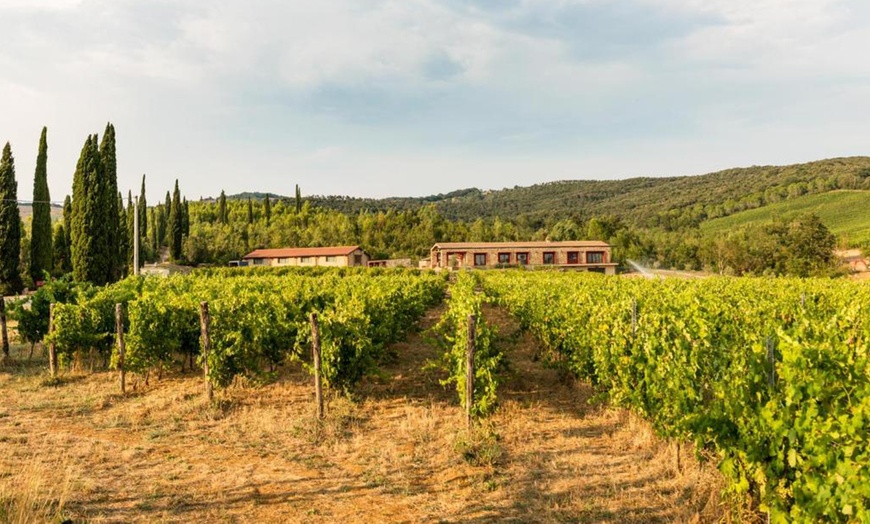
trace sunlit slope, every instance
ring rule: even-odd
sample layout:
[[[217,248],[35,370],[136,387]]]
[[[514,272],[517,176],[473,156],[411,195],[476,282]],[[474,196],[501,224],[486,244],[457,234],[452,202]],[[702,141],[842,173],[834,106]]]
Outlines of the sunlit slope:
[[[870,242],[870,191],[842,190],[813,195],[809,195],[745,211],[732,215],[703,222],[700,228],[706,233],[721,233],[746,225],[756,223],[770,223],[777,217],[789,219],[803,213],[815,213],[831,231],[848,244],[853,245]]]

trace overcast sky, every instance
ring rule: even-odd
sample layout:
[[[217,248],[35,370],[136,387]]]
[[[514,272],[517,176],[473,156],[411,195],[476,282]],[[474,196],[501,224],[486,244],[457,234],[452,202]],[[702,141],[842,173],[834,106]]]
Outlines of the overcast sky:
[[[120,188],[137,190],[142,173],[147,173],[150,202],[162,196],[177,177],[188,198],[253,190],[291,195],[298,183],[305,194],[346,194],[356,196],[419,196],[468,187],[502,188],[554,180],[697,174],[735,166],[790,163],[870,153],[870,3],[863,0],[181,0],[0,0],[0,140],[12,142],[21,199],[31,197],[39,129],[48,125],[50,190],[54,201],[70,192],[75,164],[87,133],[101,133],[109,120],[116,126]]]

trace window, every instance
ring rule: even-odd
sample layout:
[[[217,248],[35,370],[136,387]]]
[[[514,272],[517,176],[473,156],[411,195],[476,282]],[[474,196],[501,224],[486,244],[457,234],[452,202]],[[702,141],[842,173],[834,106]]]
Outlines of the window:
[[[546,265],[551,265],[556,263],[556,259],[555,252],[544,252],[543,255],[543,263]]]
[[[354,257],[354,265],[358,266],[361,265],[362,265],[362,255],[360,254],[355,254]]]
[[[310,262],[310,257],[301,257],[300,259],[300,263],[303,264],[311,263]]]
[[[599,264],[604,263],[604,253],[599,251],[593,252],[586,252],[586,264]]]
[[[578,264],[579,262],[579,252],[575,251],[571,251],[567,252],[567,263],[570,264]]]
[[[327,256],[326,255],[325,260],[327,263],[333,263],[336,261],[336,257],[334,256]]]
[[[474,256],[474,266],[485,266],[487,257],[485,253],[475,253]]]
[[[511,257],[510,253],[499,253],[498,256],[498,263],[501,264],[510,264],[511,258]]]
[[[516,260],[518,265],[527,265],[529,261],[529,253],[527,252],[524,252],[520,253],[516,253]]]
[[[290,258],[279,258],[278,260],[278,264],[281,265],[285,265],[290,263]]]
[[[264,265],[264,259],[261,259],[257,258],[252,260],[253,265]]]

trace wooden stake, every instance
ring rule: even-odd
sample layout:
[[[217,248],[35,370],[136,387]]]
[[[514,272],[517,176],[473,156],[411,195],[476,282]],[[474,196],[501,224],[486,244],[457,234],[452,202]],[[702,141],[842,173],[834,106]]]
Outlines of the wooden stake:
[[[115,307],[116,324],[116,328],[118,348],[118,363],[120,387],[122,395],[125,394],[125,345],[123,329],[122,314],[122,304],[117,303]]]
[[[56,344],[53,339],[49,344],[49,364],[50,376],[53,378],[57,378],[58,368]],[[53,323],[54,316],[55,304],[51,303],[49,307],[49,318],[48,335],[52,334],[54,330],[54,321]]]
[[[317,416],[320,421],[324,418],[324,406],[321,375],[321,352],[319,331],[319,327],[316,313],[312,312],[310,315],[310,320],[312,332],[312,344],[314,371],[315,387],[315,392],[317,408]]]
[[[3,354],[2,363],[8,362],[10,358],[10,351],[7,327],[7,323],[5,305],[5,298],[0,295],[0,332],[2,332],[2,350]]]
[[[475,329],[475,319],[474,315],[469,315],[467,320],[468,324],[468,335],[466,357],[467,357],[466,368],[466,420],[468,429],[472,429],[473,421],[472,411],[474,404],[474,363],[475,341],[476,336]]]
[[[210,318],[208,302],[203,301],[200,305],[201,339],[202,352],[203,356],[203,368],[206,400],[210,403],[213,401],[213,388],[212,383],[209,377],[209,367],[208,360],[210,352],[210,337],[209,332]]]

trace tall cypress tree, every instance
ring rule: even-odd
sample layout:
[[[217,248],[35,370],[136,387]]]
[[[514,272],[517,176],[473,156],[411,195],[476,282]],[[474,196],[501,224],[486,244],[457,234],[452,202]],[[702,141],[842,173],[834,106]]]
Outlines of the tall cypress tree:
[[[296,184],[295,189],[295,204],[296,212],[297,214],[301,212],[302,205],[301,190],[298,184]]]
[[[130,245],[132,236],[128,235],[127,224],[127,213],[124,206],[122,193],[117,192],[117,204],[118,214],[117,221],[119,226],[117,230],[118,240],[118,247],[116,251],[118,267],[118,278],[123,278],[127,273],[128,268],[127,255],[130,251]]]
[[[134,230],[135,208],[131,189],[128,191],[128,201],[126,211],[126,233],[128,240],[126,260],[126,264],[132,269],[134,244]]]
[[[23,286],[19,268],[21,236],[21,222],[17,200],[17,183],[15,178],[14,160],[10,145],[7,141],[0,158],[0,295],[20,292]]]
[[[270,222],[271,214],[271,206],[269,196],[268,194],[265,195],[264,204],[264,213],[267,226]]]
[[[221,224],[227,224],[228,220],[227,208],[226,197],[225,192],[222,190],[219,197],[218,204],[218,219]]]
[[[185,197],[182,204],[183,218],[183,236],[185,237],[189,236],[190,232],[190,224],[189,203]]]
[[[107,237],[109,210],[105,208],[107,184],[102,169],[97,135],[88,136],[82,150],[73,180],[72,217],[72,229],[71,233],[73,276],[76,281],[87,281],[97,285],[104,285],[108,280],[112,260]]]
[[[69,272],[68,267],[70,264],[69,257],[69,248],[67,244],[67,236],[64,225],[61,223],[56,226],[54,230],[52,248],[53,246],[53,274],[63,274]]]
[[[177,178],[176,180],[172,198],[169,216],[169,224],[170,232],[169,245],[171,258],[176,261],[180,260],[182,254],[183,214],[180,192]]]
[[[63,206],[64,249],[63,258],[63,263],[60,267],[62,273],[68,273],[72,271],[71,247],[72,245],[71,239],[72,221],[72,204],[70,195],[66,195]]]
[[[43,127],[40,139],[33,188],[33,211],[31,233],[30,273],[34,282],[43,280],[43,271],[52,271],[52,232],[49,188],[47,182],[47,128]]]
[[[156,206],[150,209],[151,228],[150,231],[150,245],[155,255],[159,252],[158,231],[158,225],[159,221],[157,218],[158,213],[163,210],[161,206]]]
[[[247,204],[247,224],[252,224],[253,222],[253,210],[252,199],[248,197]]]
[[[124,259],[121,241],[121,226],[118,200],[117,169],[115,131],[114,127],[111,123],[107,123],[102,140],[99,147],[103,177],[102,198],[106,222],[105,224],[107,249],[107,256],[109,265],[107,277],[107,281],[111,282],[119,279],[124,271],[123,266]]]
[[[146,185],[145,183],[146,175],[142,174],[142,179],[138,204],[139,215],[139,222],[140,242],[145,240],[148,229],[148,216],[146,194]]]

